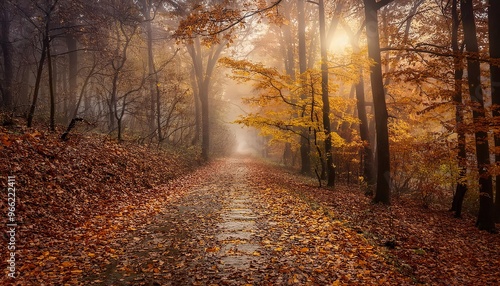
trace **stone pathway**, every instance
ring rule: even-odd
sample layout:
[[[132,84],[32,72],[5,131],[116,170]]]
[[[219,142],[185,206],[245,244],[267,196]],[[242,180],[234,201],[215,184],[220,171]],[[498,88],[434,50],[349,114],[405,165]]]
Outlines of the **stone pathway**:
[[[229,160],[204,179],[204,185],[192,185],[188,193],[173,205],[167,205],[160,215],[151,219],[151,224],[135,231],[132,237],[124,237],[115,243],[123,250],[123,259],[114,259],[97,275],[88,275],[84,280],[87,285],[209,285],[215,282],[221,285],[243,285],[261,280],[252,272],[259,269],[259,263],[262,265],[261,248],[258,234],[263,223],[257,209],[259,204],[253,196],[257,188],[252,185],[247,168],[243,162],[236,160]]]
[[[214,162],[192,175],[194,179],[175,182],[175,187],[181,186],[187,190],[178,200],[162,207],[161,212],[150,219],[147,225],[139,226],[108,244],[113,248],[113,255],[102,257],[84,277],[80,285],[208,285],[213,286],[238,285],[337,285],[342,281],[357,285],[380,284],[405,285],[407,281],[401,280],[359,235],[345,228],[340,221],[330,219],[323,210],[314,208],[286,190],[282,181],[269,179],[269,174],[254,162],[237,159],[227,159]]]
[[[226,203],[222,210],[221,217],[221,221],[218,225],[219,231],[216,238],[222,246],[219,252],[220,260],[217,266],[223,271],[248,269],[252,267],[252,263],[260,258],[260,246],[254,239],[254,235],[258,228],[256,222],[257,216],[252,207],[254,203],[252,197],[248,195],[249,187],[245,182],[245,170],[240,167],[235,178],[235,183],[229,189],[226,199]]]

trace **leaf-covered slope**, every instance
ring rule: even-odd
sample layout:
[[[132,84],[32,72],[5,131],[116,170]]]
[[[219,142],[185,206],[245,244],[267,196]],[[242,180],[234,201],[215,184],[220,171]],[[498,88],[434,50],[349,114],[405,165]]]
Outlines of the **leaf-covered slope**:
[[[19,221],[26,225],[31,224],[40,231],[47,231],[50,225],[69,227],[81,223],[82,218],[97,214],[103,210],[102,206],[111,207],[109,204],[121,198],[139,199],[143,192],[189,170],[192,166],[185,159],[174,153],[149,149],[148,147],[132,144],[118,144],[104,136],[92,135],[73,135],[69,141],[62,142],[57,135],[37,130],[27,130],[19,129],[15,131],[2,128],[0,132],[1,143],[0,164],[0,172],[2,176],[2,185],[6,185],[4,181],[8,175],[16,176]]]
[[[333,190],[317,188],[307,178],[297,177],[295,173],[280,172],[275,169],[266,170],[267,179],[286,188],[310,203],[312,207],[320,206],[332,212],[333,216],[358,233],[366,237],[372,244],[380,249],[385,249],[386,258],[399,268],[402,273],[414,279],[415,283],[425,285],[500,285],[500,236],[481,231],[474,227],[474,217],[466,216],[462,219],[457,219],[449,212],[444,209],[425,209],[414,201],[407,199],[394,199],[391,206],[373,204],[370,198],[366,197],[354,186],[338,186]]]
[[[0,163],[1,185],[7,187],[7,176],[15,176],[16,196],[16,220],[18,224],[18,246],[25,248],[37,248],[37,244],[50,238],[55,238],[83,224],[93,217],[118,211],[123,204],[138,205],[144,197],[154,196],[154,187],[193,169],[193,160],[175,153],[158,150],[135,144],[118,144],[107,137],[94,134],[86,135],[72,134],[69,140],[64,142],[59,139],[59,135],[39,130],[16,127],[0,128]],[[7,196],[0,200],[1,212],[7,214]],[[0,265],[1,269],[6,269],[4,254],[4,250]]]

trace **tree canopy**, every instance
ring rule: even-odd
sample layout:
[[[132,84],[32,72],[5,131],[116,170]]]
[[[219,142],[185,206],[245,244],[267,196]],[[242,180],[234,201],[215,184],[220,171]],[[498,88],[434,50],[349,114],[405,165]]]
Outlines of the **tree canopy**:
[[[393,196],[415,196],[428,206],[436,202],[453,201],[452,209],[458,217],[464,205],[478,214],[477,227],[494,232],[500,213],[498,102],[498,18],[496,1],[393,1],[389,0],[317,1],[295,0],[227,1],[150,0],[74,1],[17,1],[1,0],[0,5],[0,80],[1,106],[7,117],[26,117],[28,126],[47,124],[52,131],[71,122],[88,122],[87,128],[108,134],[120,141],[130,140],[192,150],[204,161],[233,152],[237,145],[296,168],[333,188],[341,182],[356,183],[377,202],[390,204]],[[236,123],[249,128],[242,131],[227,123]]]

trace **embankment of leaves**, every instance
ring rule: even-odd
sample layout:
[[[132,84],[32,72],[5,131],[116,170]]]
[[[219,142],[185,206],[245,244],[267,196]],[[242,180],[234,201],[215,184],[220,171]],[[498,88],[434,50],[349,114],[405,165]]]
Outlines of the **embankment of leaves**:
[[[19,255],[29,253],[29,249],[40,248],[38,244],[52,241],[56,238],[60,238],[73,229],[80,227],[93,218],[121,211],[125,205],[131,206],[140,205],[143,200],[155,196],[155,187],[196,168],[195,158],[170,151],[164,151],[130,143],[118,143],[106,136],[94,134],[71,134],[68,141],[59,140],[60,132],[52,133],[38,129],[30,129],[19,126],[0,127],[0,163],[1,185],[7,187],[7,176],[15,176],[16,196],[17,202],[15,214],[18,225],[18,246],[23,248]],[[7,196],[0,200],[1,210],[6,222],[7,204]],[[6,269],[4,256],[6,252],[2,251],[1,270]]]
[[[397,267],[405,275],[413,278],[414,283],[428,285],[500,285],[500,235],[478,230],[475,226],[475,218],[466,215],[461,219],[454,218],[452,214],[440,205],[433,208],[426,208],[412,199],[394,198],[391,206],[374,204],[357,186],[339,185],[333,189],[318,188],[312,179],[297,176],[294,172],[285,171],[275,166],[267,166],[265,171],[269,179],[293,192],[299,197],[308,202],[312,208],[320,207],[330,211],[334,219],[337,219],[354,231],[365,236],[380,251],[384,253],[387,260]]]

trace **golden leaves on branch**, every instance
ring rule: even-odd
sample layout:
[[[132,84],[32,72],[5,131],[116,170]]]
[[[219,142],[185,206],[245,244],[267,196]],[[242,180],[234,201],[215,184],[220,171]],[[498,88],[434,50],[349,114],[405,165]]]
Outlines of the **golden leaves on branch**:
[[[188,43],[197,37],[202,37],[203,44],[208,46],[221,43],[221,40],[226,40],[228,44],[232,42],[234,31],[239,28],[243,29],[246,28],[246,20],[252,17],[262,15],[271,16],[270,11],[282,1],[276,1],[268,6],[267,1],[248,1],[236,4],[231,1],[223,1],[222,3],[200,4],[195,4],[190,10],[190,14],[180,21],[180,23],[173,36],[180,41],[187,41]]]
[[[272,67],[267,67],[261,63],[254,63],[247,60],[237,60],[229,58],[221,58],[219,63],[232,70],[230,77],[240,83],[251,83],[256,91],[250,96],[242,100],[256,111],[240,117],[234,122],[259,129],[264,136],[271,136],[271,140],[294,143],[302,128],[316,131],[319,140],[325,140],[326,136],[323,131],[322,116],[322,103],[319,92],[321,88],[321,75],[319,69],[308,69],[303,76],[299,75],[293,77]],[[340,95],[330,96],[330,120],[340,123],[345,122],[351,124],[359,121],[345,111],[354,106],[355,102]],[[332,68],[331,74],[341,80],[353,80],[358,76],[353,69],[347,68],[349,64],[342,68]],[[342,138],[337,134],[332,134],[332,142],[337,146],[344,145]],[[338,89],[339,84],[330,84],[330,92],[335,93]]]

